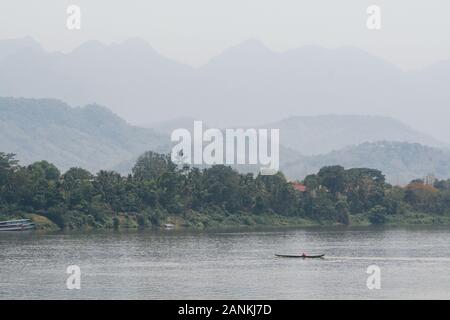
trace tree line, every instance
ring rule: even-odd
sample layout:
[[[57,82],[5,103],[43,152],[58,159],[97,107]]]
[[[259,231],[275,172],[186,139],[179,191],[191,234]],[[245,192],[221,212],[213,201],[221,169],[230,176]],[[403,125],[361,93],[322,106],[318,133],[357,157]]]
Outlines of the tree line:
[[[207,216],[220,214],[231,219],[244,216],[262,216],[275,215],[283,217],[298,217],[324,224],[338,223],[348,225],[354,216],[364,214],[374,224],[384,224],[391,216],[414,212],[419,212],[434,215],[450,215],[450,180],[438,180],[432,185],[425,184],[422,180],[415,180],[403,187],[389,185],[381,171],[367,168],[344,169],[340,166],[323,167],[317,174],[309,175],[301,182],[306,188],[300,192],[281,172],[269,176],[240,173],[228,166],[217,165],[202,169],[194,167],[180,167],[171,161],[170,156],[149,151],[140,156],[130,174],[123,176],[116,172],[103,170],[95,175],[81,168],[72,168],[62,173],[52,163],[41,161],[22,167],[12,154],[0,153],[0,219],[23,216],[28,213],[43,215],[62,228],[78,228],[89,225],[94,228],[117,227],[120,223],[120,217],[125,214],[135,217],[139,225],[160,225],[169,216],[189,218],[201,213]]]

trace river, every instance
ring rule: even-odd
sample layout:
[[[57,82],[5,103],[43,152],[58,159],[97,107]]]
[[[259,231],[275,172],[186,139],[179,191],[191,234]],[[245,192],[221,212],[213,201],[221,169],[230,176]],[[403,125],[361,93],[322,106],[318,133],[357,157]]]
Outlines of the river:
[[[352,228],[326,227],[322,228],[210,231],[199,232],[187,231],[140,231],[65,233],[0,233],[0,299],[355,299],[450,299],[450,227],[382,228]],[[66,281],[69,276],[65,271],[69,265],[76,265],[80,268],[81,289],[67,290]],[[367,268],[375,264],[380,270],[380,289],[369,290],[366,283],[368,277]],[[313,254],[326,253],[325,259],[294,259],[274,257],[274,253],[298,254],[303,252]]]

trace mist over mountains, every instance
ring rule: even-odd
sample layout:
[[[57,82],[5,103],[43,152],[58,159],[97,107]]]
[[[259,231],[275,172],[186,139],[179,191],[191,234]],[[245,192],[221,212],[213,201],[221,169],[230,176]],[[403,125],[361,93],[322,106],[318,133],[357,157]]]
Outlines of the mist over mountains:
[[[312,46],[303,47],[280,53],[272,51],[256,40],[250,40],[224,51],[202,67],[193,68],[163,57],[142,39],[133,39],[117,44],[105,45],[97,41],[87,42],[69,53],[47,52],[32,38],[12,40],[0,40],[0,96],[47,98],[57,98],[74,105],[97,103],[106,106],[129,122],[136,124],[146,124],[183,116],[196,118],[216,127],[254,126],[297,115],[344,114],[378,115],[391,116],[404,122],[445,142],[450,142],[450,129],[447,124],[450,113],[448,106],[450,99],[450,61],[445,61],[417,71],[404,71],[389,63],[356,48],[348,47],[329,49]]]
[[[321,116],[303,116],[291,117],[264,125],[265,128],[280,128],[280,143],[283,145],[304,155],[317,155],[368,142],[391,141],[417,143],[430,146],[439,147],[443,147],[444,144],[430,136],[417,131],[402,122],[392,118],[380,116],[348,115],[325,115]]]
[[[446,178],[450,177],[450,152],[448,151],[415,143],[382,141],[377,142],[368,142],[357,145],[345,147],[345,148],[320,155],[292,159],[290,163],[286,160],[282,165],[284,173],[290,177],[304,177],[309,174],[317,172],[324,166],[336,165],[340,165],[346,168],[359,168],[363,167],[381,170],[385,174],[388,181],[393,184],[404,185],[415,179],[422,178],[430,174],[440,178]]]
[[[170,152],[170,132],[179,127],[191,129],[193,125],[193,119],[183,118],[153,124],[154,128],[142,128],[131,125],[104,107],[97,105],[88,105],[84,107],[71,107],[66,103],[53,99],[0,98],[0,151],[15,153],[22,164],[29,164],[35,161],[46,160],[53,163],[63,171],[71,167],[82,167],[94,172],[103,169],[129,173],[139,155],[148,150],[164,153]],[[330,115],[314,117],[291,117],[272,124],[280,130],[280,169],[291,179],[301,179],[327,165],[339,164],[348,167],[368,167],[382,170],[387,175],[388,181],[398,184],[404,184],[415,178],[419,178],[431,173],[441,178],[450,177],[450,153],[435,146],[441,144],[436,140],[413,129],[396,120],[384,117],[356,116],[335,116]],[[241,170],[251,171],[255,169],[242,167]],[[301,150],[310,150],[310,153],[302,153]],[[389,137],[398,141],[386,141]],[[209,126],[205,123],[204,130]]]
[[[309,46],[283,52],[274,52],[256,40],[250,40],[228,49],[203,66],[194,68],[163,57],[146,42],[137,38],[110,45],[90,40],[69,53],[47,52],[31,37],[21,39],[0,40],[0,95],[8,98],[0,98],[0,151],[16,153],[23,164],[44,159],[54,163],[62,170],[77,166],[93,171],[108,169],[128,173],[139,155],[148,150],[166,153],[170,151],[170,133],[177,128],[192,129],[194,120],[202,120],[204,128],[280,128],[280,168],[290,179],[300,179],[326,165],[340,164],[346,167],[368,167],[383,170],[391,182],[401,184],[431,173],[446,179],[450,172],[450,157],[447,149],[450,142],[450,129],[448,125],[450,93],[450,61],[444,61],[418,71],[404,71],[385,61],[352,46],[333,49]]]
[[[110,169],[127,160],[133,159],[138,155],[148,150],[167,152],[169,145],[167,139],[150,129],[141,128],[130,125],[106,108],[96,105],[74,108],[58,100],[48,99],[0,98],[0,152],[15,153],[22,164],[29,164],[35,161],[46,160],[53,163],[61,170],[66,170],[72,167],[81,167],[95,172],[101,169]]]

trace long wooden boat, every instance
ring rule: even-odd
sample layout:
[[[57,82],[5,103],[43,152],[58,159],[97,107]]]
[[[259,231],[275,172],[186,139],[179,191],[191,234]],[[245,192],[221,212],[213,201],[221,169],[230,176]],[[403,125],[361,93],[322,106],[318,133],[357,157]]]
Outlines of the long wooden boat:
[[[36,228],[35,224],[28,219],[20,219],[18,220],[0,221],[0,232],[5,231],[22,231],[31,230]]]
[[[326,255],[325,254],[317,255],[293,255],[279,254],[275,254],[276,257],[293,258],[305,258],[303,259],[310,258],[322,258]]]

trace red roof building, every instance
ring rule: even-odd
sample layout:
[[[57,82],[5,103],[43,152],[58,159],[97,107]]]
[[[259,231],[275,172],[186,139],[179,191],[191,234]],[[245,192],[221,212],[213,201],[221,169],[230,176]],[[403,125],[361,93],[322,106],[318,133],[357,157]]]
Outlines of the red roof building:
[[[300,192],[302,192],[302,193],[307,191],[307,190],[306,186],[300,183],[294,182],[291,183],[294,188],[295,189]]]

